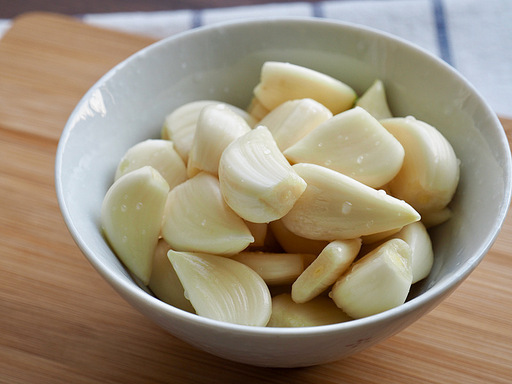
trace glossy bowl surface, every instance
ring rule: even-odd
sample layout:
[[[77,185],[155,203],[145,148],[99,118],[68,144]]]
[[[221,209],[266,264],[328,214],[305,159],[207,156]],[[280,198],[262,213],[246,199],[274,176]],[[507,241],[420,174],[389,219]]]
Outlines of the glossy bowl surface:
[[[90,89],[76,107],[63,131],[56,157],[56,188],[61,211],[71,234],[88,260],[127,302],[175,336],[213,354],[236,361],[260,366],[293,367],[320,364],[343,358],[375,344],[402,330],[436,306],[464,280],[483,258],[497,236],[509,206],[511,186],[511,167],[510,150],[503,130],[496,116],[474,88],[451,67],[421,49],[395,37],[361,26],[313,18],[249,19],[200,28],[158,42],[140,51],[111,70]],[[133,280],[105,242],[99,227],[100,207],[106,191],[111,184],[118,161],[129,147],[144,139],[158,138],[164,117],[175,108],[187,102],[200,99],[216,99],[244,108],[248,105],[262,65],[266,60],[285,61],[315,69],[346,82],[360,94],[378,78],[384,81],[391,110],[395,116],[412,115],[438,128],[452,144],[461,163],[461,181],[452,205],[454,218],[431,231],[436,258],[430,277],[414,286],[409,299],[404,305],[374,316],[341,324],[317,327],[286,329],[241,326],[214,321],[181,311],[154,298]]]

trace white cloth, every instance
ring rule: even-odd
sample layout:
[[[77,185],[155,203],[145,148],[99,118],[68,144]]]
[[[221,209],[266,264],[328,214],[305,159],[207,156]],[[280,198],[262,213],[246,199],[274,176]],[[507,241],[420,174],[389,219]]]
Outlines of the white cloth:
[[[99,26],[150,36],[158,39],[170,36],[192,28],[228,20],[260,16],[312,16],[354,22],[394,34],[420,46],[442,58],[453,66],[469,80],[500,116],[512,118],[512,1],[505,0],[341,0],[340,1],[279,3],[210,9],[100,14],[88,14],[83,16],[84,22]],[[10,26],[10,20],[0,20],[0,34]]]

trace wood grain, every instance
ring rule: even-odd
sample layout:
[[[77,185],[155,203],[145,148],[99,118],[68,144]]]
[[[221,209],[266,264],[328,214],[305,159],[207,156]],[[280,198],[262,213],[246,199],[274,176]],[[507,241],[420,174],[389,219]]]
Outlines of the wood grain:
[[[12,29],[0,42],[0,300],[0,383],[257,383],[509,383],[512,375],[512,216],[508,216],[500,236],[486,258],[456,292],[429,314],[399,334],[376,346],[348,359],[331,364],[303,369],[262,369],[226,361],[197,350],[164,332],[125,303],[90,266],[73,242],[61,218],[54,191],[53,167],[58,138],[73,107],[88,88],[106,71],[133,52],[151,43],[149,39],[88,27],[68,17],[38,13],[23,16],[15,21]],[[512,136],[512,121],[502,119],[509,141]]]
[[[12,1],[7,0],[0,3],[0,18],[12,18],[21,14],[36,10],[71,15],[117,12],[143,12],[198,9],[245,6],[260,4],[266,4],[276,2],[275,0],[169,0],[165,1],[159,0],[146,0],[142,1],[138,0],[95,0],[81,1],[59,0],[34,0]],[[298,0],[279,0],[280,3],[296,2]],[[326,1],[330,0],[309,0],[309,2]]]

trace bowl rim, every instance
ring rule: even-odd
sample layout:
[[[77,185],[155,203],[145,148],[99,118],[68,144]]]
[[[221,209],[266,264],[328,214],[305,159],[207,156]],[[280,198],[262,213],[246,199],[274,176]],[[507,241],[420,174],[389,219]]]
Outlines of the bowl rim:
[[[394,42],[418,53],[458,78],[477,98],[487,111],[496,126],[502,126],[498,118],[478,91],[467,79],[450,65],[424,48],[393,34],[360,24],[332,19],[307,16],[291,16],[287,17],[251,17],[221,22],[195,28],[164,38],[141,49],[116,65],[97,80],[78,102],[65,125],[58,144],[55,163],[55,182],[58,204],[67,227],[73,239],[83,254],[101,276],[125,299],[129,297],[139,304],[152,307],[169,315],[204,326],[213,327],[221,331],[240,332],[245,334],[275,336],[292,336],[337,333],[341,330],[349,330],[384,321],[397,319],[430,303],[429,311],[434,308],[445,293],[453,291],[481,262],[495,241],[506,217],[510,204],[512,192],[511,176],[504,180],[505,195],[498,214],[486,238],[466,263],[450,276],[438,282],[423,293],[399,306],[371,316],[346,322],[326,325],[294,328],[259,327],[235,324],[211,319],[187,312],[165,303],[146,292],[135,281],[131,283],[117,277],[95,256],[93,251],[78,231],[65,200],[62,181],[63,153],[73,129],[74,118],[80,108],[91,96],[99,88],[117,73],[139,57],[160,49],[173,42],[197,34],[204,34],[216,29],[238,28],[247,25],[274,23],[303,23],[314,27],[318,25],[351,30],[380,37]],[[512,175],[512,163],[508,141],[505,133],[502,129],[498,134],[503,145],[509,148],[503,167],[507,175]]]

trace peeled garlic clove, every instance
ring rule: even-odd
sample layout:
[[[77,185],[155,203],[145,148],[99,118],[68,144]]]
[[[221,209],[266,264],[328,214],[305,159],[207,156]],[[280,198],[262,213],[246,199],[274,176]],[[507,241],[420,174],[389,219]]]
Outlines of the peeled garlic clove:
[[[397,228],[396,228],[385,231],[363,236],[361,237],[362,241],[362,243],[366,245],[369,244],[374,244],[389,238],[393,235],[399,232],[403,228],[401,227]]]
[[[361,239],[342,240],[333,241],[328,244],[317,257],[303,272],[292,285],[292,289],[291,293],[293,301],[297,303],[304,303],[318,296],[336,281],[349,267],[357,256],[361,246]]]
[[[284,151],[285,158],[294,163],[311,163],[324,166],[344,174],[374,188],[381,187],[395,177],[401,168],[404,157],[404,149],[398,140],[391,134],[372,116],[362,108],[356,107],[339,114],[326,121],[296,143]]]
[[[230,104],[224,103],[222,103],[228,106],[230,110],[231,110],[245,120],[245,121],[251,129],[255,127],[257,124],[259,120],[252,116],[245,110]]]
[[[309,98],[313,99],[327,107],[334,115],[352,107],[356,98],[356,94],[354,90],[346,84],[332,77],[320,72],[301,66],[293,64],[281,62],[267,61],[262,67],[260,81],[254,90],[254,94],[261,104],[270,111],[286,101],[298,99]]]
[[[304,270],[304,255],[300,254],[280,253],[258,252],[249,252],[245,251],[233,256],[232,259],[240,262],[248,266],[259,274],[268,285],[272,285],[291,284]]]
[[[328,245],[329,241],[306,239],[308,238],[301,237],[290,231],[282,222],[282,220],[277,220],[269,223],[270,228],[280,246],[288,253],[304,253],[317,255]]]
[[[439,225],[447,221],[453,216],[453,212],[448,206],[442,209],[429,212],[422,213],[422,221],[426,228],[431,228],[435,226]]]
[[[377,79],[364,93],[361,97],[357,100],[355,105],[363,108],[367,111],[378,120],[385,119],[393,117],[389,109],[386,96],[384,85],[381,80]]]
[[[301,327],[316,326],[334,324],[351,320],[351,318],[335,305],[333,301],[327,297],[321,296],[315,298],[305,303],[299,304],[294,302],[289,293],[282,293],[272,298],[272,314],[266,327]]]
[[[161,133],[161,138],[173,141],[177,152],[178,152],[186,164],[188,161],[188,157],[192,144],[195,133],[196,127],[200,112],[204,107],[221,103],[222,102],[211,100],[200,100],[187,103],[177,108],[172,112],[166,116]],[[245,111],[232,105],[226,104],[235,112],[245,119],[251,127],[257,122]]]
[[[222,153],[229,143],[251,130],[251,128],[244,119],[225,104],[215,104],[204,107],[201,111],[197,123],[194,137],[188,158],[187,171],[189,177],[192,177],[201,171],[206,171],[216,176],[218,172],[218,166],[220,159]]]
[[[416,222],[406,226],[399,232],[392,237],[401,239],[409,245],[411,249],[411,251],[412,284],[413,284],[423,279],[429,275],[434,261],[434,256],[431,239],[425,227],[422,222]]]
[[[139,143],[130,148],[125,154],[118,165],[115,175],[115,180],[127,173],[145,166],[151,166],[161,174],[167,182],[170,189],[179,184],[187,179],[187,173],[185,164],[174,148],[173,142],[168,140],[161,140],[151,139]]]
[[[413,277],[412,284],[413,284],[427,277],[429,274],[432,268],[434,260],[434,255],[430,236],[422,220],[405,226],[401,229],[381,240],[377,242],[364,244],[361,252],[368,252],[374,249],[390,239],[400,239],[406,242],[411,247],[411,265]]]
[[[403,165],[399,173],[389,184],[390,194],[406,201],[422,214],[442,210],[451,200],[457,187],[459,179],[459,162],[451,145],[437,129],[428,124],[412,117],[387,119],[381,121],[384,127],[400,141],[405,150],[405,155]]]
[[[259,100],[255,97],[253,97],[247,109],[248,114],[257,121],[260,121],[271,111],[264,106],[263,106]]]
[[[185,290],[187,296],[198,315],[216,320],[243,325],[258,326],[265,326],[270,318],[272,305],[270,293],[268,287],[258,274],[245,265],[232,259],[216,255],[179,252],[169,250],[168,256]]]
[[[219,162],[219,178],[222,195],[229,206],[243,219],[256,223],[267,223],[283,216],[289,211],[306,188],[306,184],[295,172],[279,150],[271,134],[265,126],[259,126],[229,144],[224,151]]]
[[[159,237],[163,210],[169,190],[169,186],[163,177],[153,168],[149,166],[144,166],[121,177],[114,182],[105,195],[101,209],[101,226],[104,234],[116,255],[130,271],[147,286],[151,274],[152,260]]]
[[[180,251],[201,252],[225,255],[232,255],[245,249],[254,239],[244,221],[227,206],[221,195],[218,181],[216,177],[206,172],[202,172],[176,187],[169,193],[162,223],[162,236],[171,246],[175,250]]]
[[[258,123],[267,127],[272,134],[280,150],[283,151],[295,143],[319,125],[333,116],[329,109],[312,99],[307,98],[305,99],[293,100],[287,101],[277,107],[269,113]]]
[[[172,248],[162,239],[160,239],[156,248],[154,256],[151,277],[148,286],[157,298],[177,308],[194,313],[194,309],[189,300],[185,298],[183,287],[174,269],[167,256],[168,251]]]
[[[400,239],[391,239],[354,263],[347,272],[340,277],[333,286],[330,296],[339,308],[353,318],[361,318],[383,312],[403,304],[407,297],[412,282],[411,253],[410,246],[404,241]]]
[[[293,166],[298,175],[305,180],[308,186],[302,195],[282,221],[289,230],[300,236],[312,239],[332,241],[332,240],[351,239],[400,227],[419,220],[420,216],[412,207],[405,202],[388,195],[384,191],[371,188],[343,174],[318,165],[301,163]]]
[[[162,129],[161,135],[162,139],[172,140],[174,142],[176,150],[186,164],[188,160],[188,154],[191,148],[198,118],[201,111],[205,106],[217,104],[218,102],[211,100],[201,100],[187,103],[177,108],[172,112],[166,116]]]

